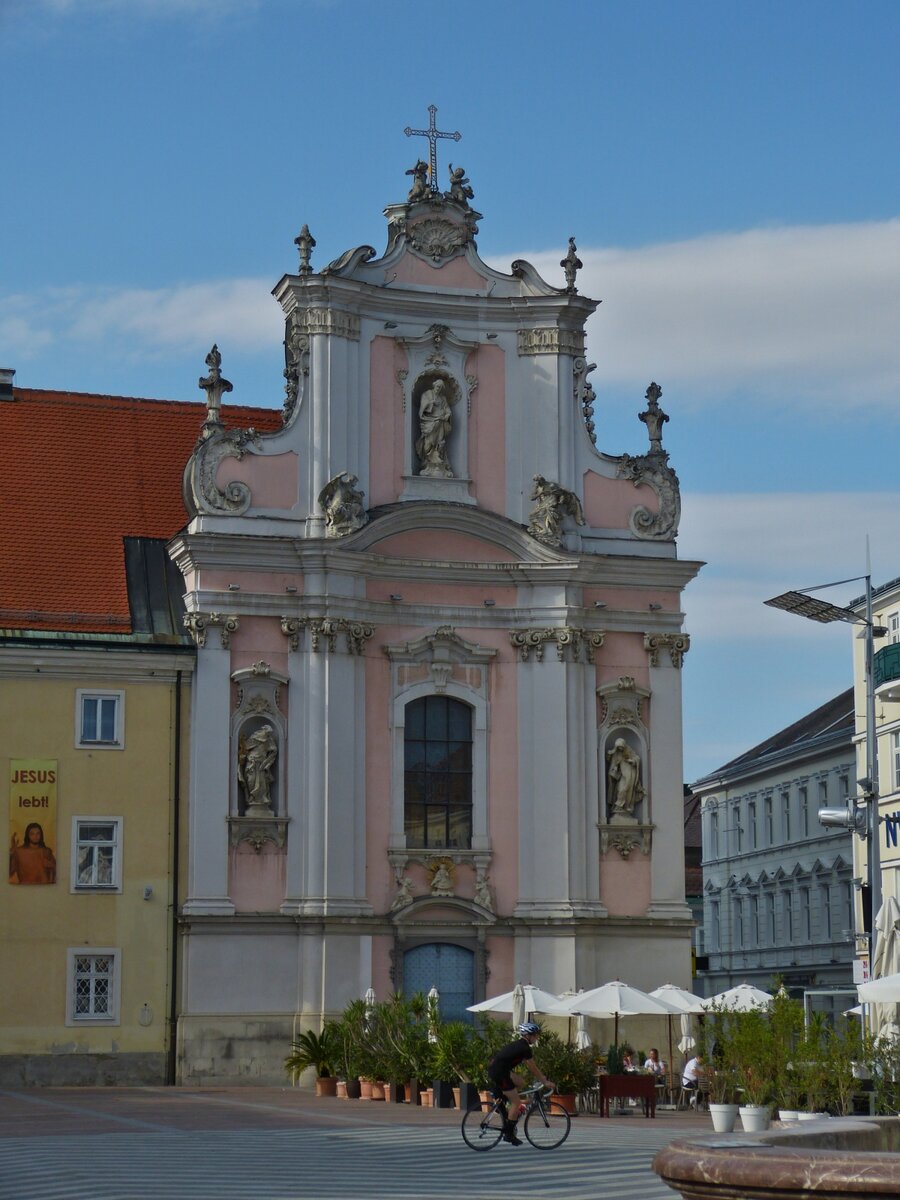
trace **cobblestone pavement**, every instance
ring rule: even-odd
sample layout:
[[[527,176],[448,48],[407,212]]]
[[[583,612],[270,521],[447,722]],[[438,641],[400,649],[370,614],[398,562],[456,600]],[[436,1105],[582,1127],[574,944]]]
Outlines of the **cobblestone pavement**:
[[[568,1142],[551,1153],[500,1144],[488,1154],[474,1153],[461,1142],[458,1111],[315,1098],[300,1089],[257,1088],[197,1090],[174,1088],[63,1089],[0,1090],[0,1199],[5,1200],[212,1200],[347,1200],[410,1197],[432,1200],[458,1194],[470,1198],[551,1197],[555,1200],[659,1200],[674,1197],[649,1167],[657,1149],[677,1137],[710,1128],[707,1114],[660,1112],[654,1121],[636,1114],[603,1120],[591,1115],[575,1118]]]

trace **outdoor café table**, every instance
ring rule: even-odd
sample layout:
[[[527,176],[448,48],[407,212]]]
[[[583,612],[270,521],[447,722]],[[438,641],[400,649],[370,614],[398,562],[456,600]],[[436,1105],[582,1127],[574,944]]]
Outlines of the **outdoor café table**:
[[[599,1116],[610,1117],[610,1100],[614,1098],[641,1099],[645,1117],[656,1118],[656,1080],[654,1076],[631,1073],[619,1075],[608,1075],[602,1074],[598,1077],[599,1085]]]

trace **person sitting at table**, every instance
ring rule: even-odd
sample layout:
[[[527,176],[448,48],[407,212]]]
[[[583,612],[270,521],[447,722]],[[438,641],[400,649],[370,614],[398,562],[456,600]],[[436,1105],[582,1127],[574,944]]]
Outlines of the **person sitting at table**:
[[[643,1065],[644,1070],[654,1075],[658,1081],[662,1081],[666,1074],[666,1063],[659,1058],[659,1052],[657,1048],[651,1048],[649,1052],[648,1056]]]
[[[682,1086],[685,1090],[697,1092],[704,1072],[704,1062],[703,1055],[698,1053],[685,1064],[682,1074]],[[692,1095],[690,1102],[693,1107],[697,1101],[697,1095]]]
[[[626,1047],[623,1051],[621,1066],[622,1071],[628,1073],[636,1072],[638,1068],[634,1060],[634,1052],[630,1047]]]

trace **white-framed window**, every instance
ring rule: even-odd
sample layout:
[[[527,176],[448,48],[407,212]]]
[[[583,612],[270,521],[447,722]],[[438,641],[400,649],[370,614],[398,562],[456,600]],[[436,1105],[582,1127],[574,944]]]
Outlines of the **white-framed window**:
[[[122,862],[122,817],[72,817],[72,829],[71,892],[95,891],[121,892]]]
[[[818,792],[818,803],[819,807],[828,807],[828,783],[827,779],[820,779],[817,784]]]
[[[119,950],[114,948],[87,949],[80,947],[67,949],[67,992],[66,1025],[99,1024],[117,1025],[119,1021],[119,1007],[121,955]]]
[[[718,857],[718,812],[715,808],[710,811],[709,838],[709,845],[710,857],[714,859]]]
[[[820,887],[820,901],[822,916],[821,926],[822,940],[827,941],[831,940],[832,936],[831,901],[831,890],[829,885],[825,884]]]
[[[891,732],[891,757],[893,780],[893,790],[900,790],[900,730],[896,730]]]
[[[808,945],[811,941],[810,893],[809,887],[800,887],[798,895],[799,901],[800,933],[800,937],[803,943]]]
[[[887,621],[889,643],[894,644],[900,642],[900,610],[888,614]]]
[[[775,919],[775,897],[774,893],[767,893],[764,895],[765,917],[765,940],[767,944],[772,945],[776,944]]]
[[[720,949],[720,908],[718,899],[710,902],[710,949]]]
[[[756,849],[758,832],[757,829],[757,807],[755,801],[748,801],[747,818],[750,849]]]
[[[794,938],[794,925],[793,914],[792,893],[786,890],[782,895],[783,925],[783,931],[786,945],[792,945]]]
[[[759,916],[759,897],[755,894],[750,897],[750,919],[749,936],[751,940],[751,944],[759,945],[761,941],[761,934]]]
[[[799,789],[800,829],[801,836],[805,838],[809,836],[809,805],[808,788],[802,785]]]
[[[76,689],[76,746],[81,748],[124,749],[124,691]]]
[[[790,843],[792,836],[791,809],[791,797],[789,791],[784,791],[781,795],[783,819],[784,843]]]
[[[773,808],[773,798],[767,795],[764,799],[764,816],[766,845],[771,846],[775,844]]]

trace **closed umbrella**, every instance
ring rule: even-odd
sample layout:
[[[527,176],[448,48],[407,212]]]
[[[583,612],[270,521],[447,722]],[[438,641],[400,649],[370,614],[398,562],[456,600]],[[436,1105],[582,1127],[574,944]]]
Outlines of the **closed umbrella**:
[[[576,1018],[575,1043],[576,1048],[581,1049],[590,1049],[592,1043],[585,1026],[586,1019],[583,1013],[579,1013]]]
[[[516,983],[514,990],[512,1014],[512,1024],[514,1029],[524,1022],[526,1014],[526,1002],[524,988],[520,983]]]
[[[373,1014],[376,1001],[376,995],[373,987],[370,986],[367,990],[364,997],[365,1009],[365,1023],[367,1028]]]
[[[438,1041],[437,1031],[440,1020],[440,1006],[439,1008],[440,997],[438,989],[433,985],[427,995],[428,1033],[428,1041],[434,1043]]]
[[[767,1009],[774,997],[770,994],[748,983],[743,983],[715,995],[702,1002],[704,1010],[715,1009],[727,1009],[734,1012],[746,1012]]]

